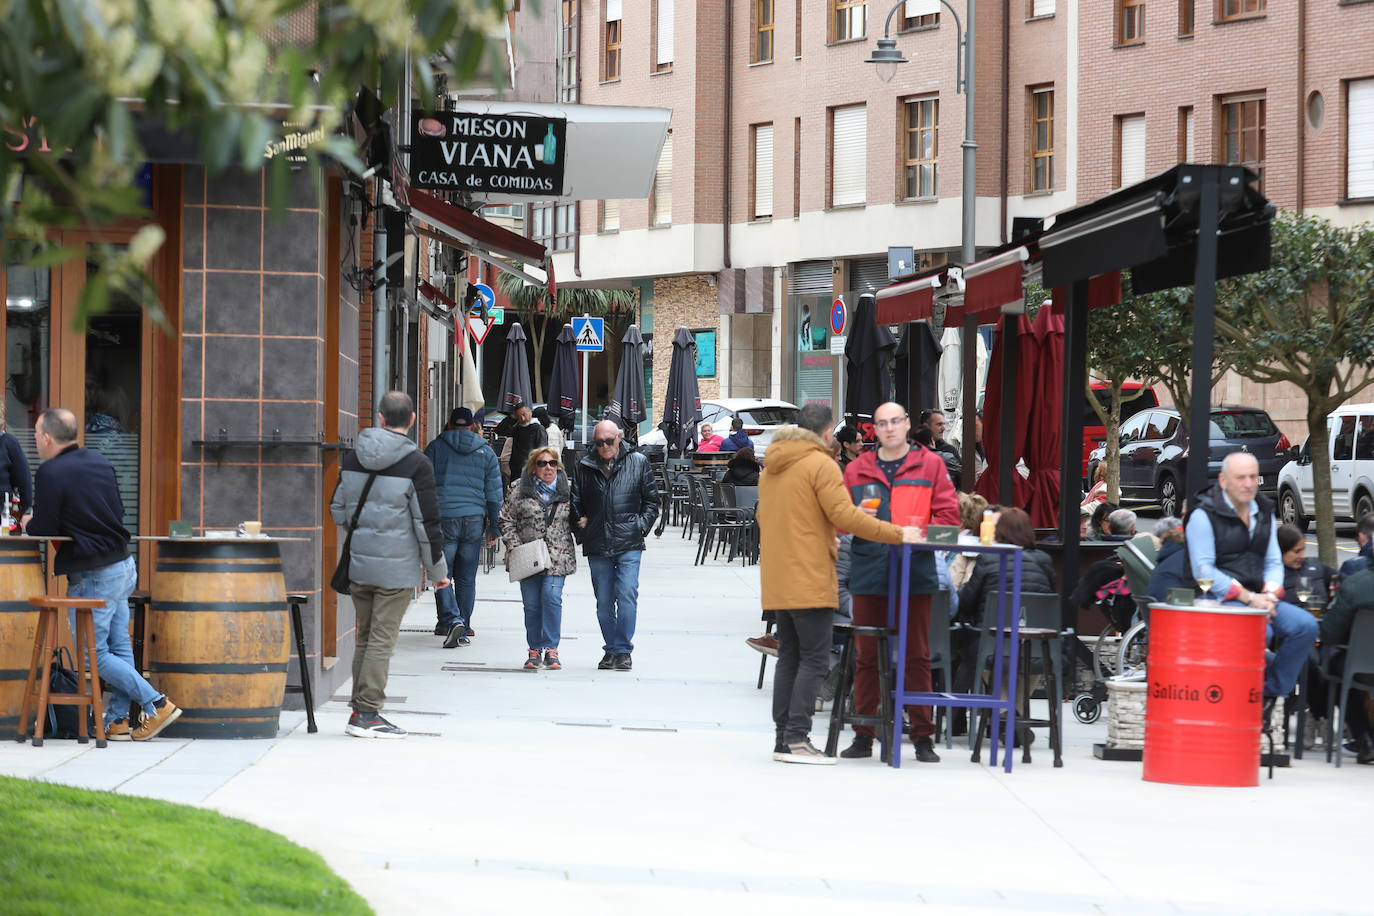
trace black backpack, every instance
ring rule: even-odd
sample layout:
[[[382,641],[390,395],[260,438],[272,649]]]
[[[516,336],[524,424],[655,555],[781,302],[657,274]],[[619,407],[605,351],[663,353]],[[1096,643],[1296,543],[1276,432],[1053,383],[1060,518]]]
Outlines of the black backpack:
[[[79,737],[79,720],[78,706],[49,704],[46,711],[45,737],[71,739]],[[50,693],[64,693],[68,694],[80,692],[81,688],[72,665],[71,655],[67,649],[60,647],[53,650],[54,658],[49,680]],[[91,709],[87,706],[87,735],[94,735],[94,722]]]

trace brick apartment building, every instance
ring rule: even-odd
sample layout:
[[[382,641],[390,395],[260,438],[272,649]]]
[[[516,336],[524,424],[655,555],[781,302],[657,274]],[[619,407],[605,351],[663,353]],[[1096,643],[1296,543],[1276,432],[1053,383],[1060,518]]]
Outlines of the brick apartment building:
[[[893,17],[892,32],[908,62],[885,84],[866,62],[891,4],[858,0],[756,0],[706,4],[667,0],[564,0],[559,81],[585,103],[658,105],[675,112],[654,195],[647,200],[584,202],[564,219],[567,249],[556,260],[559,275],[581,285],[634,284],[643,292],[644,323],[717,332],[717,376],[702,379],[703,394],[760,395],[802,401],[834,398],[840,358],[829,354],[828,301],[886,283],[888,246],[912,246],[917,266],[958,257],[965,98],[956,91],[957,29],[950,13]],[[976,28],[977,247],[980,251],[1006,242],[1017,216],[1045,216],[1183,161],[1239,161],[1262,166],[1265,193],[1281,207],[1306,209],[1346,223],[1374,217],[1374,3],[1328,0],[1267,4],[1265,0],[1115,0],[1013,0],[978,4]],[[1228,378],[1217,396],[1267,406],[1287,429],[1302,410],[1288,393]],[[655,390],[665,385],[668,348],[656,350]]]

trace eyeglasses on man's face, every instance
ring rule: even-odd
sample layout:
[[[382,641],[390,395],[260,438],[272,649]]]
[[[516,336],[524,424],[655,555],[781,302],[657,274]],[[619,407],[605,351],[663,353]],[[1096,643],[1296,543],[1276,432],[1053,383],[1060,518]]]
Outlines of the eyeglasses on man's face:
[[[876,428],[886,429],[899,427],[903,424],[908,422],[909,418],[905,416],[893,419],[876,420],[874,424]]]
[[[613,438],[601,438],[593,440],[595,445],[599,447],[608,447],[613,446],[617,443],[617,439],[612,437]]]
[[[536,466],[541,468],[548,467],[558,467],[559,463],[557,460],[545,460],[536,460]]]

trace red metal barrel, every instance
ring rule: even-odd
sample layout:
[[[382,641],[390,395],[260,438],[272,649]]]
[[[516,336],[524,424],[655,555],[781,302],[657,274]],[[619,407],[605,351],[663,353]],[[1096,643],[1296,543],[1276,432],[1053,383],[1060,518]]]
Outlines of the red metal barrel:
[[[1240,607],[1152,605],[1149,623],[1148,674],[1143,772],[1146,781],[1187,785],[1244,787],[1259,785],[1259,752],[1267,612]]]

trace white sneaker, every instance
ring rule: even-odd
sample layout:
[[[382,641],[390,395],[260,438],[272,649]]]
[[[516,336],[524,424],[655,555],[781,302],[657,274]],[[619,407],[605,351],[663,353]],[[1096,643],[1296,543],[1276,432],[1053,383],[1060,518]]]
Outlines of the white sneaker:
[[[835,765],[839,762],[837,758],[827,756],[819,750],[814,747],[809,740],[788,744],[786,751],[774,751],[773,760],[786,763],[819,765]]]
[[[346,734],[353,737],[387,739],[404,739],[408,732],[391,723],[376,713],[366,714],[361,714],[355,711],[351,715],[345,730]]]

